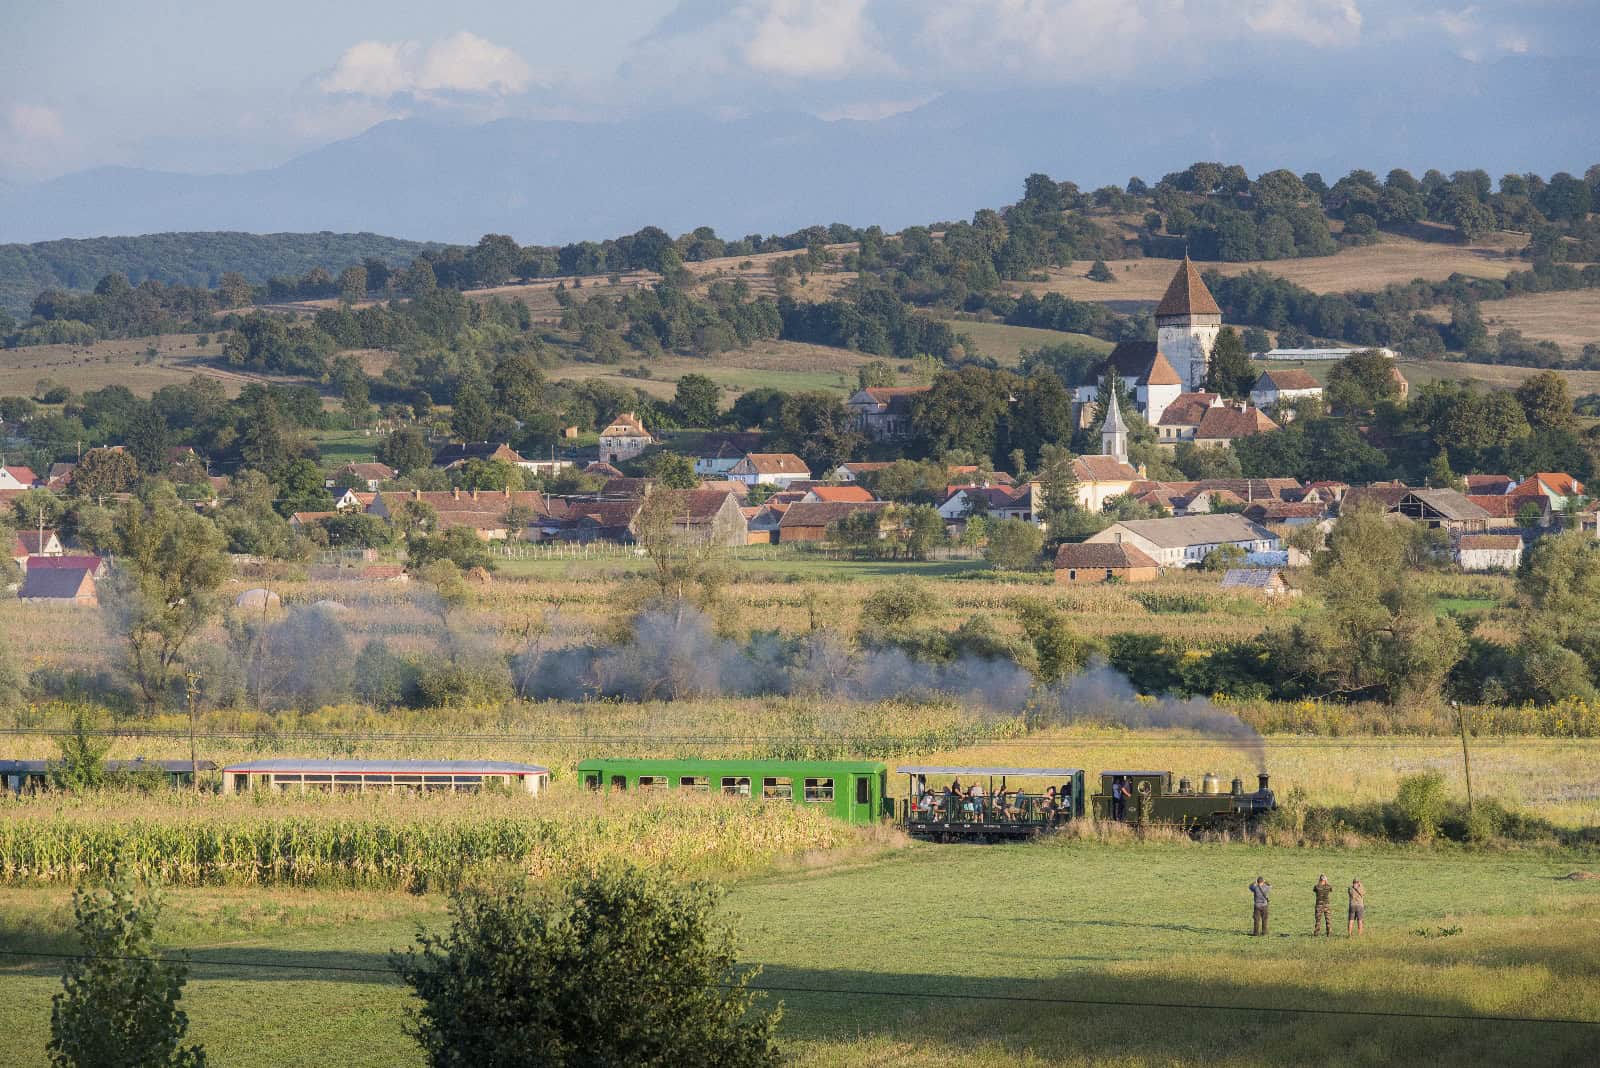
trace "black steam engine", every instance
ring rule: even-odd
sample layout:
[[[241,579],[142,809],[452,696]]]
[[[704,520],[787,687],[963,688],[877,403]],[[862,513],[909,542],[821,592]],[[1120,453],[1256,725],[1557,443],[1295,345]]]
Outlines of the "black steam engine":
[[[1242,779],[1235,777],[1226,788],[1218,776],[1207,772],[1197,785],[1187,778],[1180,778],[1175,789],[1169,771],[1132,770],[1102,772],[1099,777],[1100,790],[1090,798],[1095,819],[1134,823],[1167,823],[1189,828],[1209,830],[1245,826],[1277,807],[1267,773],[1259,773],[1257,790],[1246,793]]]

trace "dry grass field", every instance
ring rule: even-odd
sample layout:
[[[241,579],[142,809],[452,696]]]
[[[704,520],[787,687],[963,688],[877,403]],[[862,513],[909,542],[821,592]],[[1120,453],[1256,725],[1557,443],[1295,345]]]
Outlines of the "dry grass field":
[[[1493,335],[1506,328],[1513,328],[1534,339],[1554,341],[1574,356],[1587,344],[1600,342],[1600,290],[1590,290],[1532,294],[1481,304],[1483,321]],[[1440,322],[1449,320],[1450,309],[1436,306],[1427,313]]]
[[[1332,256],[1256,262],[1201,264],[1202,270],[1216,269],[1229,276],[1260,268],[1319,293],[1377,289],[1394,282],[1407,282],[1417,278],[1439,281],[1455,273],[1487,278],[1502,278],[1514,270],[1526,269],[1526,263],[1509,254],[1516,250],[1513,244],[1496,242],[1493,234],[1483,245],[1459,246],[1386,235],[1378,244],[1344,250]],[[1158,301],[1171,280],[1174,261],[1161,259],[1107,261],[1116,278],[1104,284],[1087,279],[1088,261],[1080,261],[1068,268],[1051,270],[1048,283],[1017,283],[1016,291],[1057,292],[1075,299],[1098,301]]]
[[[620,366],[589,363],[563,363],[549,373],[556,380],[600,378],[623,388],[640,388],[659,398],[672,398],[679,376],[692,373],[705,375],[723,387],[727,403],[748,390],[767,387],[789,391],[806,390],[846,391],[855,389],[858,369],[875,357],[847,350],[789,341],[760,341],[743,350],[733,350],[710,357],[668,355],[641,362],[652,373],[650,378],[633,377],[622,373],[630,364]]]
[[[91,345],[64,344],[0,350],[0,395],[31,395],[40,379],[48,379],[82,393],[114,384],[127,386],[136,394],[147,395],[164,386],[184,383],[197,374],[221,381],[230,396],[238,393],[249,381],[271,381],[266,377],[218,368],[208,362],[221,354],[221,335],[213,335],[206,346],[199,345],[197,334],[170,334],[147,338],[98,341]],[[148,353],[152,347],[157,351],[153,357]]]

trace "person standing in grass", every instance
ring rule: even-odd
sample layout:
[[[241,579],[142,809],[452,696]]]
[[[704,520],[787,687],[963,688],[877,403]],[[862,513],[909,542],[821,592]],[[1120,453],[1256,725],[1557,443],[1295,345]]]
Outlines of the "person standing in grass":
[[[1264,877],[1258,875],[1257,880],[1249,886],[1254,902],[1252,932],[1252,936],[1266,936],[1268,932],[1268,920],[1269,898],[1271,884],[1265,881]]]
[[[1325,874],[1321,874],[1313,888],[1315,901],[1313,937],[1320,932],[1326,937],[1331,937],[1331,898],[1332,886]]]
[[[1359,878],[1354,878],[1348,888],[1349,906],[1347,921],[1347,938],[1353,933],[1364,934],[1364,888]]]

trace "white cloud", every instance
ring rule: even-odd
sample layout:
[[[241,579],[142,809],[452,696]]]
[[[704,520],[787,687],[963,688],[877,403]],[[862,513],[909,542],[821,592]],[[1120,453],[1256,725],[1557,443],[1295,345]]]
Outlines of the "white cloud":
[[[533,82],[533,70],[516,52],[464,30],[425,47],[417,41],[388,42],[372,40],[357,43],[344,52],[331,72],[317,83],[324,92],[382,98],[408,94],[420,96],[455,93],[509,96],[525,91]]]
[[[1263,34],[1287,37],[1322,47],[1352,44],[1359,38],[1364,19],[1354,0],[1266,0],[1255,5],[1244,20],[1249,28]]]
[[[0,166],[12,173],[31,177],[66,170],[76,162],[76,152],[60,112],[50,107],[17,101],[0,111]]]
[[[864,15],[868,0],[768,0],[764,3],[747,4],[739,12],[753,24],[753,30],[743,47],[743,58],[752,70],[789,77],[839,78],[866,67],[893,68],[893,62],[870,42],[871,28]]]

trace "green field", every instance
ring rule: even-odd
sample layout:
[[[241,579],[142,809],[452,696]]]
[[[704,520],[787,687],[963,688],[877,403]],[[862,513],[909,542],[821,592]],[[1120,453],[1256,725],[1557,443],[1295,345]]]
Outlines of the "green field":
[[[919,846],[812,867],[799,866],[735,886],[726,906],[738,927],[742,960],[766,967],[758,985],[784,988],[781,1039],[794,1064],[990,1065],[995,1064],[1392,1064],[1408,1059],[1432,1061],[1447,1047],[1451,1064],[1579,1064],[1596,1045],[1594,1026],[1300,1014],[1287,1009],[1600,1019],[1600,882],[1562,879],[1585,861],[1547,854],[1474,854],[1446,849],[1289,850],[1219,845],[1068,842],[1000,847]],[[196,967],[183,1004],[215,1063],[230,1065],[420,1064],[401,1028],[406,997],[384,971],[387,951],[409,944],[418,923],[440,926],[445,902],[438,896],[198,889],[169,894],[164,941],[196,958],[239,963]],[[40,1064],[59,962],[13,958],[0,964],[0,1022],[14,1064]],[[61,890],[0,890],[0,947],[70,953],[68,895]],[[1310,942],[1310,885],[1325,870],[1341,892],[1353,875],[1367,885],[1369,934],[1360,941],[1338,937]],[[1247,882],[1260,872],[1274,882],[1273,936],[1250,940]],[[1131,1002],[1213,1006],[1183,1009],[1122,1007]]]
[[[382,441],[381,436],[358,431],[330,431],[317,434],[313,438],[320,454],[322,465],[329,469],[352,463],[369,462],[375,459],[377,446]]]
[[[1004,365],[1014,366],[1018,364],[1022,351],[1069,343],[1100,352],[1108,352],[1115,346],[1110,342],[1085,334],[960,319],[946,319],[945,323],[958,334],[966,334],[974,341],[982,355],[992,357]]]

